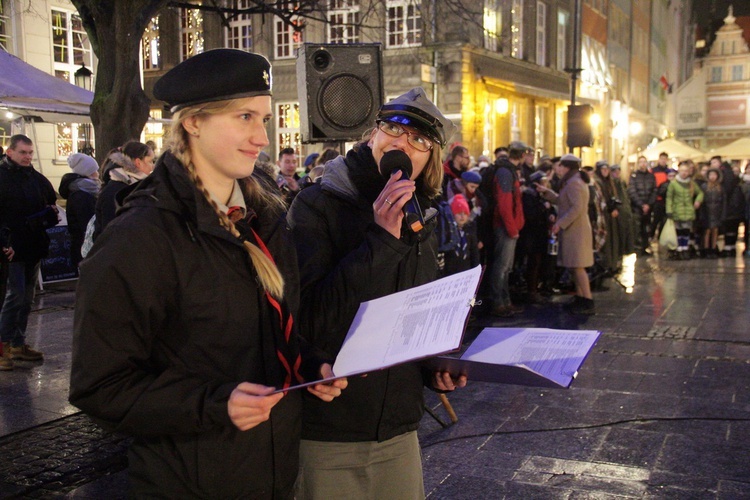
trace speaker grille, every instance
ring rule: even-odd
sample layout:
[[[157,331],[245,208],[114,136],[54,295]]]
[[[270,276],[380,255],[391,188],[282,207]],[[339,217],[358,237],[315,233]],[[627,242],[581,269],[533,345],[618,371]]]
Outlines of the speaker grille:
[[[325,83],[320,95],[320,108],[325,118],[334,126],[342,129],[359,127],[370,118],[374,108],[375,100],[371,90],[364,81],[351,74],[341,74],[332,78]]]

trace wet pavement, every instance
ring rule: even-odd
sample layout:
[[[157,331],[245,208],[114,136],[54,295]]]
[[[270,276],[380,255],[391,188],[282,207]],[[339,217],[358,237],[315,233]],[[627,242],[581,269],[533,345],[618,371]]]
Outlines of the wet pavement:
[[[594,293],[597,315],[589,317],[567,315],[559,306],[567,297],[555,295],[550,304],[530,306],[511,320],[480,316],[470,325],[469,337],[485,326],[522,326],[598,330],[603,333],[570,389],[547,389],[476,382],[448,396],[459,422],[446,428],[426,413],[421,430],[426,494],[432,499],[585,499],[620,498],[733,499],[750,498],[750,260],[741,257],[712,260],[665,261],[656,256],[631,262],[631,274],[619,277],[625,287],[607,279],[608,290]],[[27,341],[46,355],[43,363],[19,362],[13,372],[0,372],[0,498],[125,498],[127,438],[105,433],[67,402],[74,282],[46,285],[30,318]],[[449,418],[435,394],[427,393],[428,405],[443,422]]]

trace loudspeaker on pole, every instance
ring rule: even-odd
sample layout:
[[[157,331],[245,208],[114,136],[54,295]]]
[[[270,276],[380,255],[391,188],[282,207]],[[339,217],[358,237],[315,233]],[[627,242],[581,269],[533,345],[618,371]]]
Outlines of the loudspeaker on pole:
[[[593,110],[592,106],[587,104],[580,105],[568,105],[568,125],[567,144],[569,148],[580,147],[591,147],[594,142],[591,121],[590,121]]]
[[[379,109],[384,99],[381,44],[319,44],[305,43],[299,49],[296,62],[298,95],[300,110],[300,130],[303,143],[338,141],[356,141],[361,139],[363,133],[373,126]]]

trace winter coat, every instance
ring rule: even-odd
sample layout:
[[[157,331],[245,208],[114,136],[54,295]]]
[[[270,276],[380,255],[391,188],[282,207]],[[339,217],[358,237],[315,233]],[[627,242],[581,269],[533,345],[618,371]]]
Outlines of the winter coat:
[[[121,212],[96,241],[81,267],[75,309],[70,400],[107,429],[135,436],[129,452],[129,475],[134,497],[207,498],[292,498],[298,463],[301,391],[291,391],[271,410],[270,419],[244,432],[236,428],[228,417],[227,404],[231,391],[242,382],[281,387],[288,373],[278,358],[295,359],[299,352],[294,331],[286,344],[278,313],[256,282],[256,273],[243,244],[220,225],[217,215],[189,178],[185,168],[169,153],[163,154],[152,175],[127,198]],[[248,204],[248,217],[236,224],[244,238],[253,241],[251,226],[265,243],[285,280],[285,303],[293,317],[298,306],[298,278],[294,250],[280,210],[274,214],[269,208],[257,216]]]
[[[7,228],[10,234],[10,244],[15,253],[12,262],[21,262],[34,263],[47,256],[50,241],[45,229],[57,225],[57,216],[49,213],[48,206],[54,206],[56,201],[55,191],[48,179],[32,167],[21,167],[6,156],[0,163],[0,227]]]
[[[676,176],[673,181],[670,181],[666,197],[666,214],[671,217],[676,221],[693,221],[696,217],[696,211],[693,204],[697,201],[702,204],[704,199],[704,195],[702,189],[690,178],[684,180],[680,177]]]
[[[734,176],[731,184],[728,184],[728,189],[724,192],[727,193],[726,198],[725,221],[740,221],[744,219],[745,206],[745,202],[740,183],[741,181],[738,177]]]
[[[524,216],[524,225],[520,232],[517,251],[526,254],[537,254],[546,252],[549,235],[549,229],[551,225],[549,218],[552,213],[551,207],[532,186],[524,186],[522,190],[522,200]]]
[[[716,228],[720,227],[725,217],[725,211],[726,205],[724,192],[719,182],[714,189],[710,189],[708,183],[703,185],[704,199],[703,203],[700,208],[698,214],[701,227],[705,229]]]
[[[468,270],[477,266],[480,262],[477,233],[476,224],[473,222],[467,222],[464,227],[458,230],[460,239],[459,248],[444,253],[444,267],[441,273],[442,276],[447,276]]]
[[[585,268],[594,265],[592,233],[592,229],[588,214],[589,192],[588,186],[581,178],[580,173],[576,173],[565,181],[558,196],[552,195],[552,199],[558,204],[558,218],[556,223],[561,229],[559,239],[559,249],[557,262],[559,266],[569,268]]]
[[[70,250],[72,263],[76,266],[82,261],[81,251],[88,222],[94,214],[99,185],[99,181],[73,173],[67,173],[62,177],[59,192],[62,198],[67,200],[66,208],[67,224],[67,229],[71,239],[71,246]]]
[[[633,214],[631,202],[628,194],[626,185],[619,179],[613,179],[617,197],[623,202],[618,209],[619,213],[618,217],[619,221],[619,235],[620,253],[623,255],[628,255],[635,252],[635,228],[633,222]]]
[[[615,184],[613,179],[603,177],[599,175],[595,175],[595,181],[603,198],[603,217],[605,224],[605,242],[600,250],[603,260],[603,264],[606,268],[613,269],[617,269],[620,265],[621,258],[623,254],[620,240],[621,224],[620,214],[622,206],[622,200],[617,196]],[[617,216],[614,216],[616,210]]]
[[[121,153],[117,152],[109,156],[110,163],[103,175],[104,184],[97,200],[95,212],[96,216],[95,223],[94,240],[99,236],[107,225],[114,219],[123,198],[119,197],[120,193],[127,187],[136,184],[148,175],[140,172],[129,157]]]
[[[652,208],[656,200],[656,181],[654,176],[651,172],[637,170],[631,174],[630,181],[628,185],[628,192],[634,211],[639,214],[642,213],[642,205],[646,204]]]
[[[321,181],[299,193],[290,208],[288,220],[294,236],[299,262],[301,286],[301,307],[298,321],[302,335],[333,359],[337,354],[361,303],[432,281],[437,277],[437,241],[431,224],[418,235],[405,230],[401,240],[374,223],[373,202],[385,186],[386,179],[380,175],[370,148],[363,145],[328,163]],[[365,377],[350,377],[347,389],[330,404],[304,394],[303,439],[338,442],[384,441],[418,428],[423,412],[423,373],[418,364],[412,363],[370,373]],[[431,201],[424,198],[418,201],[424,211]],[[417,179],[417,193],[421,193],[421,179]]]
[[[517,167],[507,159],[501,159],[496,162],[497,167],[495,171],[493,187],[495,203],[493,217],[493,228],[502,227],[511,238],[516,238],[525,224],[520,184],[515,172]]]

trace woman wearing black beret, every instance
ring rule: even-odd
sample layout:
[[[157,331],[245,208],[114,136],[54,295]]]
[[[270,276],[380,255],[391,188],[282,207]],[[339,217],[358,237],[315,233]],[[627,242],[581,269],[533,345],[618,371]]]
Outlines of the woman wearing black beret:
[[[106,428],[134,436],[128,457],[131,495],[138,498],[292,498],[297,469],[300,423],[301,391],[272,394],[275,389],[330,374],[330,367],[301,355],[294,320],[299,301],[296,257],[285,228],[282,200],[269,188],[274,181],[253,174],[255,159],[268,142],[265,126],[271,115],[270,66],[264,57],[236,50],[220,49],[194,56],[169,71],[154,87],[154,96],[173,105],[172,143],[149,176],[127,197],[120,213],[99,237],[81,268],[75,315],[70,400]],[[329,402],[347,383],[341,380],[331,385],[314,385],[309,392]]]

